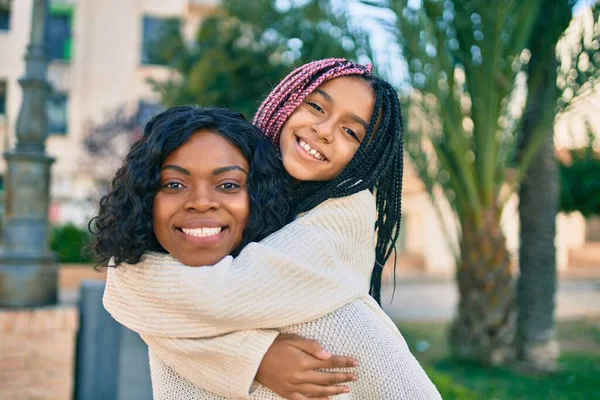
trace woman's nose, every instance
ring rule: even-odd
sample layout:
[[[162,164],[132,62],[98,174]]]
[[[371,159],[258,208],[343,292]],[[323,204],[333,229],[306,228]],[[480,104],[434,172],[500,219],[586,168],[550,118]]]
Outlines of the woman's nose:
[[[214,209],[218,208],[219,204],[218,198],[216,194],[211,185],[202,185],[200,186],[193,189],[195,190],[191,190],[189,195],[184,206],[188,210],[200,212],[205,212]]]

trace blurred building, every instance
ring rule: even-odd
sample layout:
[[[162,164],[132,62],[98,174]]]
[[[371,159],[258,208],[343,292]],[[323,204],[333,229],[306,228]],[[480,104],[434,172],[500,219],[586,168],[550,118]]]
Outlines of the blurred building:
[[[52,167],[51,206],[50,218],[52,222],[72,221],[83,225],[93,212],[98,190],[81,144],[90,123],[100,124],[121,108],[128,108],[135,112],[142,123],[158,109],[158,101],[147,82],[148,77],[159,79],[169,73],[165,67],[151,64],[145,50],[163,22],[170,18],[179,18],[186,35],[193,36],[200,20],[217,4],[217,0],[141,0],[133,1],[111,0],[51,0],[47,37],[51,60],[47,74],[53,89],[47,105],[50,128],[46,151],[57,160]],[[0,150],[4,151],[15,143],[14,131],[21,102],[21,89],[17,80],[24,75],[25,67],[24,57],[30,33],[32,0],[0,0]],[[115,165],[106,165],[106,171],[114,171]],[[4,158],[0,162],[0,171],[5,171]]]
[[[131,110],[141,125],[160,108],[157,97],[147,82],[148,78],[160,79],[171,74],[167,68],[153,64],[147,53],[148,46],[163,23],[174,17],[179,19],[185,37],[191,39],[202,19],[217,6],[219,0],[51,0],[50,17],[47,38],[52,60],[49,67],[49,79],[53,88],[47,107],[50,119],[50,133],[46,150],[57,159],[52,169],[51,205],[50,220],[56,223],[70,221],[83,225],[93,213],[99,190],[94,173],[100,168],[110,174],[117,166],[109,159],[105,165],[91,165],[81,143],[91,123],[99,124],[113,116],[119,108]],[[407,163],[404,183],[403,228],[398,244],[401,266],[422,269],[436,273],[452,273],[453,257],[446,243],[438,215],[414,172]],[[0,0],[0,151],[14,145],[14,131],[21,101],[21,90],[18,81],[25,71],[24,57],[30,31],[32,0]],[[585,263],[591,253],[592,262],[600,262],[600,247],[589,248],[586,238],[586,222],[579,214],[559,215],[557,243],[559,268],[565,268],[571,258]],[[513,255],[517,254],[519,230],[516,197],[507,209],[503,219],[508,245]],[[568,147],[570,122],[564,120],[557,127],[557,144]],[[442,209],[442,216],[452,225],[452,214],[449,209]],[[4,160],[0,157],[0,173],[5,169]]]

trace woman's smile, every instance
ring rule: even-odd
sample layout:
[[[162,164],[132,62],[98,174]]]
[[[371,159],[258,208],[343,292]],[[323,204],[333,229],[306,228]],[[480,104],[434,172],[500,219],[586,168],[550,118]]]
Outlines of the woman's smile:
[[[185,234],[189,236],[202,238],[211,237],[215,236],[219,234],[223,231],[223,227],[219,227],[217,228],[197,228],[191,229],[181,228],[180,230]]]
[[[224,239],[227,234],[227,229],[219,228],[204,228],[188,229],[183,228],[176,230],[181,237],[181,239],[191,245],[191,246],[204,247],[214,246]]]

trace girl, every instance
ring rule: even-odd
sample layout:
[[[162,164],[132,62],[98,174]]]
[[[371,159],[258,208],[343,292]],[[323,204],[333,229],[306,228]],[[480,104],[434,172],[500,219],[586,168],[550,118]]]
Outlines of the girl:
[[[208,365],[203,350],[197,350],[205,339],[250,329],[273,329],[319,340],[328,350],[358,358],[360,379],[349,384],[351,392],[343,398],[366,399],[438,399],[439,394],[409,351],[398,330],[367,292],[379,300],[381,268],[393,250],[399,227],[402,162],[401,119],[397,95],[388,83],[371,75],[370,69],[342,59],[329,59],[308,64],[291,73],[273,92],[260,108],[254,121],[279,148],[284,166],[295,182],[292,199],[294,221],[259,243],[249,243],[233,261],[230,256],[209,268],[186,268],[168,256],[109,270],[105,306],[117,320],[141,334],[159,359],[153,368],[153,376],[162,376],[162,381],[191,398],[208,399],[221,398],[198,388],[213,390],[214,386],[203,384],[196,376]],[[251,398],[262,399],[281,398],[268,389],[260,386]],[[258,381],[269,385],[262,372],[264,359],[255,377]],[[301,393],[289,395],[270,386],[275,392],[294,399],[306,398]],[[169,323],[159,323],[167,314]],[[367,190],[375,187],[375,197]],[[373,249],[373,234],[378,238]],[[265,354],[256,351],[257,358]]]

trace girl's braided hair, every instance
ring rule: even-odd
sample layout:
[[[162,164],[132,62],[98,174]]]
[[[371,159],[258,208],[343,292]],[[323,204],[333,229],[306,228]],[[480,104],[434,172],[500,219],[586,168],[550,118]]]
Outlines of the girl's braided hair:
[[[306,64],[291,72],[271,93],[261,105],[254,118],[253,123],[262,130],[278,149],[281,130],[288,118],[310,93],[326,81],[343,76],[357,76],[369,83],[375,96],[375,104],[366,135],[355,155],[338,177],[328,182],[302,182],[294,188],[292,204],[292,216],[312,209],[327,199],[347,196],[366,189],[371,190],[375,195],[378,214],[375,228],[377,236],[375,264],[371,279],[370,294],[380,303],[381,281],[383,266],[395,249],[395,243],[399,235],[401,216],[401,192],[403,168],[403,132],[400,106],[396,90],[387,82],[372,75],[370,66],[366,66],[343,59],[325,59]]]

